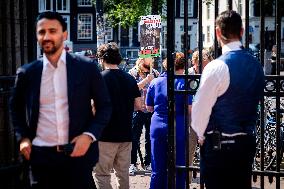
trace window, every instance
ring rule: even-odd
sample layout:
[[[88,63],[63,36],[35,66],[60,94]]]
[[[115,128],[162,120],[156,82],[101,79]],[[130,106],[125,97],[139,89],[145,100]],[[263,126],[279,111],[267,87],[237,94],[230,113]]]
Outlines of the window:
[[[206,6],[207,16],[208,21],[210,18],[210,4],[207,4]]]
[[[62,16],[65,21],[67,25],[68,39],[66,39],[70,41],[70,16],[62,15]]]
[[[140,44],[138,40],[138,36],[140,32],[139,32],[137,24],[136,26],[135,24],[132,28],[132,32],[133,30],[132,35],[132,46],[136,47],[139,46],[140,46]]]
[[[39,12],[52,11],[53,9],[53,0],[39,0]]]
[[[243,7],[242,0],[238,0],[238,12],[242,17],[243,11]]]
[[[92,5],[92,0],[78,0],[78,6],[81,7],[91,7]]]
[[[210,43],[210,26],[207,26],[207,43]]]
[[[109,26],[105,26],[105,39],[109,41],[113,40],[113,28]]]
[[[185,48],[185,44],[184,41],[185,43],[184,35],[183,33],[181,36],[181,49],[184,49]],[[190,41],[191,35],[188,35],[187,42],[189,43],[187,45],[189,46],[186,48],[190,48]]]
[[[184,30],[184,25],[180,25],[180,31],[183,32]],[[192,26],[190,25],[188,25],[188,31],[191,31],[192,30]]]
[[[139,50],[137,49],[127,49],[126,52],[126,57],[129,58],[137,58],[138,56],[138,54]]]
[[[93,32],[93,15],[91,14],[78,14],[78,29],[77,36],[78,40],[92,40]]]
[[[188,0],[188,17],[193,17],[193,0]],[[180,11],[180,16],[183,17],[184,15],[184,0],[181,0],[180,5],[181,6]]]
[[[120,30],[121,34],[120,32],[120,46],[125,47],[127,46],[128,48],[129,44],[129,28],[122,28],[121,26]]]
[[[62,12],[67,13],[65,12],[70,12],[70,0],[56,0],[56,10],[57,12],[61,12],[62,14]]]

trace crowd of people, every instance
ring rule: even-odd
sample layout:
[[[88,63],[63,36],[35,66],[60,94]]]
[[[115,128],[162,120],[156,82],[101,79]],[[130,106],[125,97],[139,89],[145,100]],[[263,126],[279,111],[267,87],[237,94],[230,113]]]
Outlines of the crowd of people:
[[[68,188],[72,189],[85,188],[111,189],[111,170],[115,172],[117,189],[129,189],[129,175],[134,175],[137,170],[137,156],[140,146],[140,137],[145,127],[145,157],[141,159],[143,169],[151,172],[150,189],[167,189],[167,147],[168,125],[167,64],[167,58],[163,62],[164,71],[160,73],[153,68],[153,58],[138,58],[134,67],[128,73],[118,68],[122,59],[118,45],[113,42],[101,45],[97,51],[98,62],[102,68],[101,73],[93,60],[70,54],[64,48],[63,41],[67,39],[66,23],[60,14],[53,12],[42,12],[36,20],[36,33],[38,42],[43,51],[43,58],[20,67],[17,72],[17,77],[10,102],[11,119],[16,132],[20,152],[31,167],[31,178],[38,188],[45,189]],[[251,171],[255,148],[255,126],[257,106],[263,94],[264,74],[260,63],[242,48],[241,39],[243,32],[241,16],[234,11],[224,11],[216,18],[216,33],[218,41],[222,48],[222,55],[214,60],[210,51],[203,48],[201,57],[198,50],[194,52],[191,61],[186,60],[184,53],[176,52],[174,58],[175,75],[194,74],[202,74],[198,90],[195,96],[189,95],[185,98],[183,94],[175,93],[176,164],[183,166],[187,163],[185,157],[186,126],[189,131],[189,162],[191,166],[196,146],[199,142],[201,158],[200,166],[201,178],[207,189],[247,189],[251,188]],[[186,189],[186,175],[184,171],[176,173],[176,189]],[[178,77],[174,82],[175,90],[186,90],[186,78]],[[189,125],[185,125],[185,117],[189,118]],[[186,71],[188,62],[193,65]]]

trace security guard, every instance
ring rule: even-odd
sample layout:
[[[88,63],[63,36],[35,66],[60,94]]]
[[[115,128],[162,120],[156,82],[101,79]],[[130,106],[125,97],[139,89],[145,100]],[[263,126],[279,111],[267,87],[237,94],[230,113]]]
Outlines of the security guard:
[[[216,20],[216,33],[218,41],[222,48],[222,56],[208,64],[205,68],[202,75],[199,88],[193,103],[192,116],[192,127],[197,133],[201,147],[201,160],[200,164],[201,174],[201,178],[205,183],[206,189],[251,189],[251,181],[252,165],[256,148],[255,133],[257,114],[257,107],[263,95],[264,81],[264,75],[262,67],[258,60],[244,50],[240,41],[243,34],[242,20],[239,14],[232,10],[228,10],[220,14]]]

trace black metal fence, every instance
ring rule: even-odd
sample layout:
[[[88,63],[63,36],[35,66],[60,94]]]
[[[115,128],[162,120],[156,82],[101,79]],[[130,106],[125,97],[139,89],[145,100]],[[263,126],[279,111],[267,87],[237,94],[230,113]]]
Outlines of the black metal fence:
[[[0,1],[0,189],[15,189],[24,188],[25,176],[23,171],[24,165],[19,155],[18,148],[19,146],[16,142],[14,134],[14,129],[10,122],[8,105],[11,89],[14,84],[16,69],[21,65],[35,58],[36,47],[35,36],[30,34],[34,32],[34,22],[37,12],[37,1],[13,0],[7,1]]]
[[[0,157],[0,179],[1,187],[8,188],[20,188],[22,180],[22,164],[19,159],[17,146],[15,140],[13,127],[10,123],[9,118],[9,111],[8,106],[11,89],[14,83],[15,76],[0,76],[0,134],[0,152],[1,150]]]
[[[284,142],[284,122],[281,120],[284,115],[284,76],[280,75],[281,26],[280,0],[275,0],[275,44],[277,45],[276,60],[276,75],[272,76],[266,76],[265,98],[261,101],[259,108],[259,119],[257,127],[257,151],[253,168],[253,181],[260,180],[260,188],[264,189],[264,184],[266,177],[270,182],[274,181],[276,189],[280,189],[281,179],[284,175],[284,171],[281,167],[281,162],[283,158]],[[0,179],[1,187],[8,188],[19,188],[24,176],[22,175],[23,165],[19,160],[17,145],[14,139],[14,131],[9,121],[8,106],[8,99],[10,94],[10,90],[14,82],[14,76],[0,76],[0,170]],[[174,124],[175,120],[174,115],[174,94],[178,92],[185,94],[195,94],[197,88],[192,88],[186,91],[174,91],[174,79],[181,76],[174,75],[174,64],[173,66],[175,47],[175,1],[171,0],[167,0],[167,48],[168,70],[169,125],[168,148],[169,149],[168,158],[168,189],[175,189],[175,176],[177,171],[185,171],[188,175],[190,170],[194,171],[194,177],[199,170],[199,166],[189,166],[188,155],[186,152],[186,166],[176,166],[175,149],[175,129]],[[264,0],[255,0],[259,2],[260,22],[260,50],[259,57],[260,61],[264,66],[265,58],[265,13]],[[188,58],[187,50],[188,46],[188,1],[184,0],[184,50],[186,58]],[[182,76],[188,80],[188,88],[190,82],[194,82],[196,87],[198,86],[200,75],[188,75],[186,66],[186,73]],[[249,31],[249,0],[245,0],[245,31]],[[198,46],[200,52],[203,48],[202,25],[202,19],[199,19],[199,33]],[[196,0],[193,2],[198,3],[198,18],[202,18],[202,4],[205,0]],[[215,18],[219,12],[219,0],[212,0]],[[244,44],[247,49],[249,46],[249,33],[245,32]],[[232,9],[233,0],[228,0],[228,8]],[[185,149],[189,149],[189,141],[186,141]],[[217,42],[215,37],[214,47],[217,49]],[[202,53],[199,53],[199,60],[202,60]],[[188,133],[188,127],[185,127],[185,133]],[[198,164],[198,153],[195,160]],[[215,58],[219,55],[215,50]],[[189,187],[189,179],[187,179],[187,187]],[[188,125],[187,118],[184,124]],[[201,183],[200,188],[203,187]]]
[[[259,117],[257,127],[257,146],[253,170],[252,182],[258,181],[261,189],[265,188],[265,180],[268,178],[269,183],[273,183],[276,189],[281,189],[281,179],[284,175],[283,163],[281,163],[283,159],[284,143],[284,121],[281,120],[284,115],[284,76],[280,75],[281,33],[281,22],[282,16],[280,10],[281,0],[268,1],[275,4],[275,39],[274,43],[277,47],[276,56],[276,75],[266,75],[265,86],[264,91],[265,95],[259,105]],[[189,166],[189,139],[185,144],[186,155],[186,166],[176,166],[175,125],[175,115],[174,110],[175,104],[174,97],[175,93],[189,94],[194,95],[197,89],[201,75],[188,75],[187,68],[184,75],[180,76],[174,74],[174,53],[176,52],[175,45],[175,2],[171,0],[167,0],[167,37],[168,81],[169,117],[168,122],[169,126],[168,143],[168,188],[175,189],[176,172],[184,170],[187,174],[186,187],[189,188],[189,170],[193,171],[194,178],[199,171],[198,161],[198,146],[197,149],[197,155],[195,158],[196,166]],[[264,0],[256,0],[259,6],[260,32],[260,51],[256,53],[262,65],[265,66],[265,47],[267,46],[265,37],[266,33],[265,24],[265,19],[266,9]],[[203,48],[202,15],[202,4],[209,1],[197,0],[194,3],[198,3],[198,28],[199,34],[198,45],[199,53]],[[184,48],[183,50],[186,58],[188,58],[188,38],[188,1],[184,0]],[[249,10],[251,1],[245,0],[245,12],[244,25],[245,33],[243,42],[245,47],[249,50]],[[189,88],[194,85],[187,84],[185,91],[175,91],[174,86],[174,80],[179,77],[185,78],[189,83],[195,82],[195,88]],[[216,19],[219,12],[219,5],[221,0],[213,0],[209,2],[214,6],[214,14]],[[188,138],[188,130],[187,113],[185,113],[185,132]],[[227,0],[228,9],[233,9],[233,0]],[[217,41],[215,36],[214,43],[214,50],[218,47]],[[202,53],[199,54],[199,63],[202,64]],[[219,55],[217,49],[214,52],[216,58]],[[199,188],[204,188],[202,181]]]

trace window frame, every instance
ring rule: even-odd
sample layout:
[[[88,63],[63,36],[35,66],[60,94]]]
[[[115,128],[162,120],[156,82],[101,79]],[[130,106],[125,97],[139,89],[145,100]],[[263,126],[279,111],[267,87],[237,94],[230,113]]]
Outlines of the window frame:
[[[56,11],[59,13],[70,13],[70,0],[60,0],[56,0]],[[62,2],[61,3],[62,8],[64,6],[62,6],[64,1],[66,2],[66,10],[61,10],[63,9],[59,10],[58,9],[58,1]]]
[[[47,11],[53,11],[53,0],[38,0],[38,7],[39,13],[41,13]],[[50,9],[46,9],[46,5],[47,1],[50,2]]]
[[[188,17],[193,17],[194,13],[193,14],[194,8],[194,0],[188,0]],[[180,17],[184,17],[184,0],[180,0]],[[191,8],[190,6],[191,4]]]
[[[92,1],[93,0],[77,0],[77,6],[80,7],[92,7],[93,6]],[[86,2],[88,1],[92,4],[88,5],[84,4],[81,4],[79,3]]]
[[[77,16],[77,40],[80,41],[93,40],[93,31],[94,33],[93,26],[93,14],[91,13],[79,13]],[[81,36],[80,38],[79,27],[79,23],[80,19],[79,19],[81,15],[90,16],[91,20],[90,18],[90,28],[91,32],[90,33],[90,37],[83,37]]]
[[[139,55],[139,49],[126,49],[126,54],[125,52],[126,56],[126,58],[137,58]],[[137,51],[137,56],[134,56],[134,51],[136,53]],[[127,56],[128,54],[129,53],[132,55],[129,57]]]
[[[211,10],[210,12],[211,8],[211,5],[209,4],[206,5],[206,10],[207,14],[206,17],[207,15],[207,20],[209,20],[211,15],[210,16]]]
[[[238,12],[240,15],[241,17],[243,14],[243,4],[242,0],[238,0],[238,9],[237,7]]]
[[[62,15],[62,16],[65,21],[66,22],[68,35],[67,40],[70,41],[70,16],[68,15]]]
[[[207,31],[206,36],[206,42],[209,43],[211,42],[211,36],[210,29],[211,29],[210,25],[206,25],[208,26],[205,28],[207,29],[206,33]]]
[[[105,26],[105,39],[109,41],[113,40],[113,28],[110,26]]]

